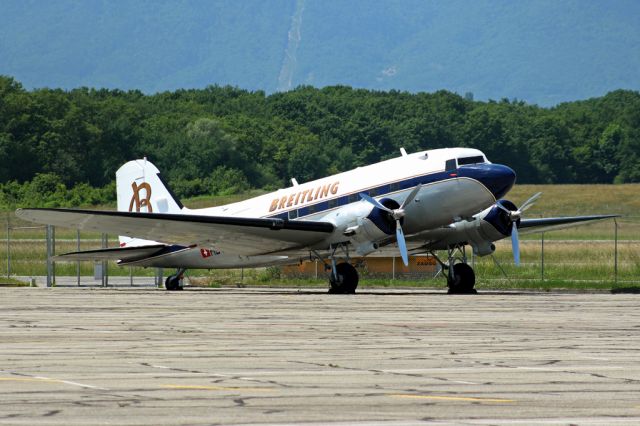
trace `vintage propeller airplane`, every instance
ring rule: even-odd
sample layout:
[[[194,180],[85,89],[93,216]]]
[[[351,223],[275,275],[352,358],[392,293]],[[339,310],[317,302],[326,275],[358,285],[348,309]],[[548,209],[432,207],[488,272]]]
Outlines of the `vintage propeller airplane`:
[[[67,260],[117,260],[118,265],[177,268],[176,273],[168,277],[165,284],[167,290],[182,290],[182,276],[187,268],[233,268],[291,264],[307,260],[321,260],[328,268],[331,293],[354,293],[358,284],[358,272],[350,262],[351,254],[365,256],[377,251],[399,251],[406,266],[410,255],[431,253],[443,268],[450,293],[474,293],[475,273],[467,262],[466,247],[470,245],[477,256],[489,255],[495,251],[494,241],[511,236],[515,263],[519,263],[519,233],[553,229],[616,216],[608,215],[523,219],[523,214],[541,194],[535,194],[519,208],[503,198],[515,183],[516,173],[506,165],[492,164],[480,150],[467,148],[446,148],[407,154],[403,148],[399,157],[317,180],[300,184],[293,178],[291,187],[237,203],[202,209],[187,209],[174,197],[155,166],[145,159],[127,162],[116,172],[118,211],[103,211],[64,209],[17,209],[16,216],[32,222],[120,235],[120,247],[63,254],[56,258]],[[446,250],[448,256],[442,260],[437,255],[437,250]]]

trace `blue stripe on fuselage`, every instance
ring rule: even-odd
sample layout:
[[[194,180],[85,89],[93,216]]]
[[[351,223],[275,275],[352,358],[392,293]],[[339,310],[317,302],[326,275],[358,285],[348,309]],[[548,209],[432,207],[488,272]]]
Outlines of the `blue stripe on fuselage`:
[[[289,219],[289,212],[297,212],[296,218],[312,215],[346,205],[360,200],[359,193],[364,193],[373,197],[386,196],[412,188],[420,184],[425,185],[463,177],[475,180],[483,185],[498,199],[505,195],[511,188],[515,181],[515,172],[507,166],[486,163],[482,164],[465,165],[453,170],[437,172],[409,178],[398,182],[388,183],[361,191],[318,202],[314,204],[295,209],[290,209],[280,213],[265,217],[274,218]]]

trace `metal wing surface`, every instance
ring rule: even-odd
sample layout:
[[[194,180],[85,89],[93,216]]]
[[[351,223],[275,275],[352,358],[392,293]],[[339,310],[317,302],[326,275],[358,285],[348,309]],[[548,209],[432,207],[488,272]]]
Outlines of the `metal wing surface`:
[[[620,215],[592,215],[590,216],[556,217],[550,218],[540,218],[522,219],[518,225],[518,229],[521,234],[527,233],[542,232],[567,228],[590,222],[606,219],[620,217]]]
[[[190,245],[195,244],[213,247],[220,250],[241,255],[254,255],[272,253],[284,250],[309,246],[321,241],[334,230],[334,225],[327,222],[305,221],[291,221],[274,218],[249,218],[156,213],[143,213],[65,209],[17,209],[16,216],[32,222],[133,237],[152,240],[170,244]]]

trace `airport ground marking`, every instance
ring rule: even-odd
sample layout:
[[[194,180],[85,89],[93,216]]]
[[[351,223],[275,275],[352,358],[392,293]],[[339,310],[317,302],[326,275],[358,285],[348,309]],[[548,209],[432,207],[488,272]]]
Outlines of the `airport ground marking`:
[[[265,387],[234,387],[222,386],[200,385],[185,385],[165,384],[160,386],[163,388],[181,390],[207,390],[230,391],[228,390],[237,391],[249,391],[268,392],[273,390],[273,388]]]
[[[2,377],[1,379],[0,377],[0,381],[21,382],[50,382],[55,383],[59,381],[53,380],[47,380],[39,378],[28,378],[24,377],[16,378]]]
[[[70,385],[85,388],[101,390],[107,390],[106,388],[80,383],[72,381],[50,378],[41,376],[35,376],[33,377],[1,377],[0,381],[26,382],[52,383],[58,383]]]
[[[407,394],[389,394],[388,396],[395,398],[420,399],[452,401],[478,402],[497,403],[515,403],[515,400],[507,399],[480,398],[478,397],[461,397],[438,395],[429,395]]]

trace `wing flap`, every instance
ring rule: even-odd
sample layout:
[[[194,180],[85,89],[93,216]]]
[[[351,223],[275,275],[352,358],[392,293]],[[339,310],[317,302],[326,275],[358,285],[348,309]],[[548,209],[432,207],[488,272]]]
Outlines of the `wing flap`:
[[[37,223],[107,233],[151,240],[169,244],[175,244],[187,246],[197,244],[240,255],[255,255],[275,252],[292,248],[309,246],[321,241],[334,230],[334,225],[328,222],[304,221],[291,221],[274,218],[251,218],[155,213],[145,213],[58,209],[18,209],[15,214],[20,218]]]

